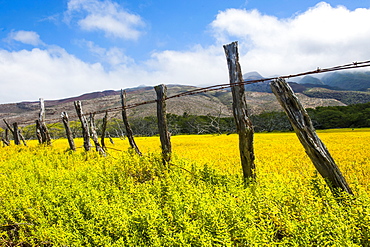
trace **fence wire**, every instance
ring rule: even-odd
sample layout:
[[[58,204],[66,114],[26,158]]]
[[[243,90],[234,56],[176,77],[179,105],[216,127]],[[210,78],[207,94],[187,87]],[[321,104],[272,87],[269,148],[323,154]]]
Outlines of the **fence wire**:
[[[258,83],[262,82],[266,82],[278,79],[278,78],[287,79],[308,75],[324,73],[344,70],[362,68],[366,67],[370,67],[370,60],[366,60],[368,61],[354,62],[347,64],[326,68],[318,68],[315,70],[294,74],[275,77],[265,78],[253,80],[245,80],[240,82],[234,83],[230,83],[214,85],[206,87],[198,88],[167,97],[163,100],[169,100],[175,98],[204,93],[206,92],[215,91],[226,89],[238,85],[246,85]],[[82,115],[86,116],[105,113],[106,112],[113,112],[122,111],[123,107],[121,106],[92,112],[85,113]],[[144,105],[156,103],[158,100],[150,100],[137,103],[129,104],[125,106],[125,109],[129,109]],[[45,122],[54,123],[60,121],[61,117],[55,118],[45,119]],[[31,121],[18,122],[18,124],[23,125],[34,123],[35,121],[29,120]],[[68,116],[73,119],[78,118],[77,114]]]

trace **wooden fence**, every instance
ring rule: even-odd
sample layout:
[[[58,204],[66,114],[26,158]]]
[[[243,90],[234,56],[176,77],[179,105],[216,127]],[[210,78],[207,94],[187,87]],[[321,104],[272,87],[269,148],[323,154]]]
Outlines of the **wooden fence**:
[[[253,140],[254,134],[253,125],[248,114],[244,85],[266,81],[270,81],[271,89],[284,110],[299,140],[304,147],[307,154],[316,168],[334,192],[341,190],[353,194],[349,186],[329,152],[317,135],[308,114],[285,79],[293,77],[346,69],[366,67],[370,66],[370,61],[352,63],[325,69],[319,69],[299,74],[249,81],[243,81],[241,67],[239,63],[238,43],[234,42],[224,46],[229,73],[229,83],[211,86],[188,91],[175,95],[167,97],[167,86],[161,85],[154,87],[157,96],[155,100],[148,101],[127,105],[125,91],[121,90],[121,107],[108,109],[84,114],[81,101],[74,102],[76,112],[81,124],[84,142],[84,148],[87,152],[92,148],[91,138],[97,151],[104,155],[106,150],[105,142],[108,111],[122,111],[122,118],[130,146],[138,155],[142,155],[134,139],[134,135],[127,118],[127,110],[141,105],[155,103],[157,104],[157,120],[164,165],[170,164],[172,150],[170,138],[171,134],[168,130],[166,115],[166,101],[172,98],[190,95],[227,88],[231,88],[233,101],[232,106],[233,114],[239,139],[239,147],[242,170],[245,183],[256,181]],[[44,100],[40,98],[40,110],[39,117],[36,121],[36,134],[40,144],[53,145],[46,124]],[[13,123],[13,128],[4,118],[3,120],[6,126],[5,135],[2,139],[4,145],[10,145],[9,138],[9,131],[13,135],[14,143],[20,146],[21,140],[25,146],[26,142],[19,130],[17,122]],[[59,120],[63,122],[67,139],[71,150],[76,150],[70,126],[67,112],[62,112]],[[99,143],[93,116],[98,113],[105,113],[102,126],[101,142]]]

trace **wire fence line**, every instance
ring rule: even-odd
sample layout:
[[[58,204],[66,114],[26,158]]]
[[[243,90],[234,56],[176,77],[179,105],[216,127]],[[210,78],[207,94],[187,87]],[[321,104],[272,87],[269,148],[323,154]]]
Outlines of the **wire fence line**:
[[[356,69],[361,68],[370,67],[370,60],[366,60],[368,61],[354,62],[337,66],[326,68],[318,68],[315,70],[294,74],[274,77],[257,79],[255,80],[245,80],[241,82],[221,84],[198,88],[167,97],[163,100],[169,100],[175,98],[181,97],[203,93],[213,91],[221,90],[225,89],[230,88],[236,85],[246,85],[269,81],[276,80],[280,78],[284,79],[288,79],[303,76],[331,72],[352,69]],[[86,116],[98,114],[102,114],[106,112],[115,112],[123,110],[122,106],[91,112],[85,113],[82,115]],[[155,99],[153,100],[145,101],[126,105],[124,109],[129,109],[144,105],[156,103],[158,101]],[[55,118],[45,119],[45,122],[54,123],[58,121],[59,122],[61,118]],[[27,121],[19,122],[19,124],[24,125],[34,123],[34,120]],[[69,118],[78,118],[78,114],[74,114],[69,116]]]

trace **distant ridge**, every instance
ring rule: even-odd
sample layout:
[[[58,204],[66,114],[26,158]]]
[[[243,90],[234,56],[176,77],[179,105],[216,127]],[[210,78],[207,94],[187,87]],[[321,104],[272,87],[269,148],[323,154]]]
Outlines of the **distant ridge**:
[[[272,93],[269,83],[269,81],[265,81],[256,83],[252,84],[249,84],[245,85],[245,89],[246,91],[259,92],[263,92]],[[243,79],[246,81],[248,81],[264,79],[264,77],[257,72],[250,72],[243,75]]]
[[[45,102],[45,106],[52,106],[65,103],[73,102],[78,100],[80,101],[84,100],[88,100],[98,98],[114,95],[119,95],[120,93],[119,91],[109,90],[105,90],[107,91],[97,92],[87,93],[79,96],[68,98],[57,100],[46,100]]]
[[[366,72],[361,72],[355,71],[357,72],[337,72],[328,74],[324,76],[321,80],[325,85],[328,85],[332,87],[338,88],[342,90],[357,91],[366,91],[370,89],[370,71]]]
[[[254,71],[253,72],[249,72],[244,74],[243,77],[244,80],[257,80],[265,78],[258,73],[259,72]]]
[[[320,85],[325,85],[320,79],[312,76],[305,76],[305,77],[301,79],[298,83],[301,84],[305,84]]]

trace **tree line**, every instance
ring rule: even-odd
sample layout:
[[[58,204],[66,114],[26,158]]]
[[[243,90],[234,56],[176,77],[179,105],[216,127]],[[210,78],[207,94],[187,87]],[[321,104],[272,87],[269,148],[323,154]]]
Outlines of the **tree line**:
[[[370,102],[363,104],[358,104],[346,106],[340,106],[318,107],[314,109],[306,109],[310,116],[316,129],[343,128],[351,128],[370,127]],[[168,128],[172,135],[187,134],[230,134],[236,132],[235,125],[233,117],[224,117],[207,115],[203,116],[192,115],[185,112],[183,115],[167,114]],[[293,130],[284,112],[264,112],[250,117],[254,127],[255,132],[291,131]],[[146,116],[148,117],[136,118],[134,117],[129,119],[130,124],[135,135],[140,136],[153,136],[158,134],[157,120],[155,116]],[[108,122],[106,131],[112,137],[125,137],[124,125],[122,119],[114,118]],[[52,139],[65,138],[65,130],[62,123],[47,124]],[[27,139],[35,139],[35,125],[28,125],[21,129],[23,136]],[[73,137],[82,137],[80,121],[71,121],[70,125]],[[97,133],[101,134],[102,119],[96,119]],[[1,136],[5,131],[0,128]]]

